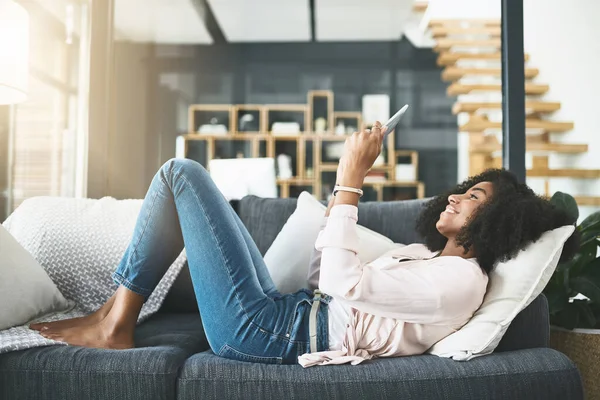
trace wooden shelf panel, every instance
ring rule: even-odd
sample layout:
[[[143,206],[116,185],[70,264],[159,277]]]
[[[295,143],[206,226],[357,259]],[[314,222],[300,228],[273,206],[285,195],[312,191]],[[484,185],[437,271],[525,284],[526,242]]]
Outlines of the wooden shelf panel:
[[[500,49],[501,45],[501,41],[499,38],[487,39],[464,39],[445,38],[441,39],[438,39],[434,49],[435,52],[440,52],[455,47],[464,47],[475,48],[488,47],[493,48]]]
[[[431,29],[431,33],[434,38],[441,38],[449,36],[460,35],[479,35],[483,36],[485,35],[493,37],[501,37],[501,26],[474,26],[470,27],[450,26],[433,26]]]
[[[488,76],[497,77],[501,77],[501,68],[470,68],[450,67],[446,67],[442,72],[442,80],[447,81],[455,81],[467,75]],[[540,71],[536,68],[525,68],[525,79],[531,79],[537,76]]]
[[[291,178],[289,179],[277,179],[276,182],[279,185],[293,185],[306,186],[315,184],[315,179],[309,178]]]
[[[464,60],[477,61],[501,61],[501,52],[484,52],[476,53],[454,52],[441,52],[437,59],[437,66],[447,66],[454,65],[456,62]],[[527,62],[530,58],[529,54],[524,54],[524,60]]]
[[[584,179],[596,179],[600,178],[600,170],[574,169],[532,169],[527,171],[527,177],[564,177]]]
[[[560,133],[569,131],[573,129],[575,123],[569,122],[558,122],[534,119],[526,119],[526,128],[529,129],[543,130],[543,131]],[[502,129],[502,123],[489,121],[477,118],[471,118],[471,120],[458,128],[462,132],[482,132],[489,129]]]
[[[320,166],[320,171],[325,172],[336,172],[338,168],[338,164],[336,163],[321,163]],[[382,165],[380,166],[375,166],[370,169],[373,171],[389,171],[395,167],[392,165]]]
[[[600,197],[588,196],[574,196],[576,203],[580,206],[591,206],[600,207]]]
[[[428,6],[428,2],[426,1],[418,1],[413,4],[413,12],[418,13],[423,13],[427,10]]]
[[[486,109],[502,109],[502,102],[458,102],[453,105],[452,111],[455,115],[462,112],[473,113],[479,110]],[[526,101],[525,104],[526,113],[550,113],[559,110],[562,105],[558,102],[530,101]]]
[[[429,26],[433,28],[433,27],[437,26],[454,27],[477,26],[493,26],[500,27],[501,23],[500,19],[431,19],[429,22]]]
[[[529,143],[526,144],[526,152],[539,152],[556,153],[573,154],[584,153],[588,151],[588,144],[575,144],[553,143],[543,143],[539,142]],[[489,144],[473,147],[470,150],[471,153],[492,153],[503,150],[499,142],[498,144]]]
[[[272,135],[264,134],[255,134],[231,133],[219,135],[209,134],[200,134],[193,133],[182,135],[187,140],[207,140],[211,139],[224,140],[252,140],[256,139],[261,140],[266,140]]]
[[[488,91],[500,92],[502,88],[501,89],[501,84],[464,84],[456,82],[450,85],[447,89],[447,96],[455,96],[463,94],[468,94],[474,91]],[[546,93],[549,89],[549,85],[545,85],[529,83],[525,83],[525,93],[528,95],[541,95]]]
[[[385,181],[365,181],[362,186],[372,186],[393,187],[418,187],[423,182],[415,181],[394,181],[389,180]]]

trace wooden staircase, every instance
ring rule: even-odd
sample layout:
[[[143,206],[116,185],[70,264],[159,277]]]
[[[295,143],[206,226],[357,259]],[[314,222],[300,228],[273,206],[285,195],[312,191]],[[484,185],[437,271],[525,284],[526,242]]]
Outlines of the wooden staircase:
[[[490,167],[501,167],[501,100],[501,65],[500,41],[501,29],[499,20],[452,20],[434,19],[429,21],[429,29],[436,43],[433,50],[439,53],[437,64],[443,68],[442,79],[451,82],[447,90],[448,96],[459,96],[452,109],[453,113],[459,115],[459,131],[469,134],[469,175],[477,174]],[[552,142],[550,133],[562,133],[570,131],[574,128],[574,123],[551,120],[551,114],[561,108],[560,102],[543,101],[538,97],[548,93],[549,85],[533,82],[539,73],[539,69],[525,65],[526,88],[526,150],[532,158],[531,166],[527,171],[527,177],[544,178],[545,194],[549,196],[549,178],[600,179],[600,170],[576,169],[553,169],[549,167],[548,157],[552,154],[562,154],[573,155],[588,152],[588,144],[568,144]],[[574,196],[580,206],[600,206],[600,197],[586,196]],[[420,1],[419,10],[424,11],[427,7]],[[525,62],[529,62],[530,56],[525,54]]]

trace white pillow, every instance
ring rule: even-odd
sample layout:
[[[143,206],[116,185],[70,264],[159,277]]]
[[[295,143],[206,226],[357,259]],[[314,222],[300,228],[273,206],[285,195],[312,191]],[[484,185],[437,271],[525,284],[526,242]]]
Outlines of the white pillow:
[[[564,243],[574,231],[574,226],[564,226],[544,233],[538,241],[529,245],[514,258],[506,262],[498,264],[490,273],[488,288],[482,304],[469,322],[458,331],[443,339],[434,345],[428,352],[443,357],[447,357],[462,361],[469,360],[475,357],[492,353],[497,346],[513,319],[541,293],[551,277],[558,263]]]
[[[25,324],[36,318],[52,312],[66,310],[70,305],[60,292],[41,266],[13,237],[1,224],[0,227],[0,330]]]
[[[325,215],[326,207],[307,192],[302,192],[298,198],[296,210],[289,218],[265,255],[264,259],[270,274],[279,292],[283,294],[292,293],[307,287],[307,279],[311,254]],[[358,235],[360,239],[360,246],[358,256],[362,263],[372,261],[393,248],[399,246],[387,237],[361,226],[357,226]]]

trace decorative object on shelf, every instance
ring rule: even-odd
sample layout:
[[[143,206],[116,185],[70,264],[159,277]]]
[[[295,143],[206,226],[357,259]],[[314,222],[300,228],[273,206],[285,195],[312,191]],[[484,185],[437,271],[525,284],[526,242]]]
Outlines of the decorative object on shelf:
[[[376,171],[370,170],[367,174],[364,180],[365,183],[380,182],[386,182],[387,180],[386,173],[382,171]]]
[[[362,99],[362,107],[363,111],[362,115],[364,124],[371,125],[378,121],[383,122],[388,120],[390,117],[390,99],[388,95],[382,94],[372,94],[368,95],[364,95]]]
[[[345,135],[347,132],[346,127],[343,120],[339,120],[336,126],[335,130],[335,134],[338,135]]]
[[[239,131],[243,132],[254,131],[259,131],[259,123],[258,121],[253,114],[248,113],[243,115],[242,115],[239,120]]]
[[[292,159],[289,155],[285,154],[279,154],[277,157],[277,163],[278,175],[277,175],[279,179],[291,179],[293,175],[292,170],[291,163]]]
[[[199,127],[198,132],[198,133],[203,134],[227,134],[227,127],[223,124],[219,124],[218,118],[214,117],[210,119],[210,124],[204,124]]]
[[[276,104],[274,105],[267,105],[263,107],[263,114],[264,126],[267,133],[287,135],[294,135],[303,133],[308,130],[310,125],[309,117],[309,113],[306,105],[300,104]]]
[[[271,129],[271,133],[276,135],[281,134],[287,135],[288,134],[300,134],[300,124],[296,122],[274,122]]]
[[[318,118],[314,121],[315,133],[320,134],[324,134],[326,130],[327,125],[327,121],[323,117],[319,117],[321,118]]]
[[[188,114],[188,128],[190,133],[193,132],[210,135],[215,134],[225,134],[229,132],[233,132],[234,119],[233,118],[233,105],[215,104],[194,104],[189,107]]]
[[[395,179],[398,181],[407,181],[412,182],[417,180],[418,172],[418,152],[414,151],[406,150],[397,150],[395,153]]]
[[[395,167],[395,177],[397,181],[416,181],[416,170],[414,164],[397,164]]]
[[[313,168],[309,168],[311,167],[307,168],[306,173],[306,177],[310,179],[313,178],[314,174]]]
[[[236,154],[236,158],[238,159],[242,158],[246,158],[244,156],[244,153],[242,152],[237,152]]]
[[[325,154],[328,159],[333,160],[333,159],[338,160],[342,157],[344,148],[344,142],[334,142],[332,143],[327,143],[325,147]]]

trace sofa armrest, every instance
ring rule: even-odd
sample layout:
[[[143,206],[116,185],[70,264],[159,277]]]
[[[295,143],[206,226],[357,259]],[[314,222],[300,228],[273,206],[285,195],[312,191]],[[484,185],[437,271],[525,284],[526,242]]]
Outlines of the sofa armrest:
[[[178,399],[202,398],[206,399],[289,398],[313,400],[317,398],[362,399],[367,398],[388,399],[491,399],[532,400],[539,399],[576,400],[583,399],[581,379],[578,370],[564,354],[548,348],[537,348],[492,354],[466,362],[459,362],[430,355],[381,359],[366,362],[358,366],[329,366],[304,369],[297,365],[286,366],[243,363],[218,357],[210,352],[199,353],[189,358],[182,369],[178,381]]]

